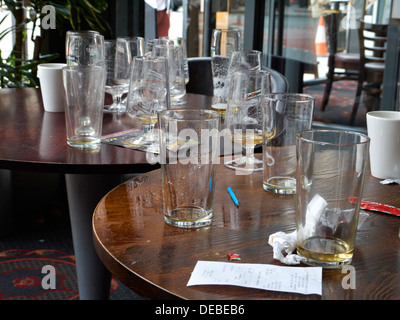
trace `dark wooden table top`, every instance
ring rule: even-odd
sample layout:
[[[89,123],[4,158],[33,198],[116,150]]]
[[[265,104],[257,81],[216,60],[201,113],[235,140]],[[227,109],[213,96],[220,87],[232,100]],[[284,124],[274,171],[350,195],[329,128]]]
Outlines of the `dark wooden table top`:
[[[63,173],[117,173],[144,172],[155,168],[147,162],[145,152],[104,144],[99,151],[82,151],[68,146],[66,141],[65,114],[45,112],[43,108],[40,89],[32,88],[25,88],[21,89],[0,89],[0,168],[15,170],[52,172]],[[104,113],[103,135],[135,128],[134,120],[125,114],[121,115]],[[209,107],[211,102],[210,97],[192,94],[187,94],[187,106],[194,107]]]
[[[239,253],[242,260],[230,263],[256,263],[282,265],[279,261],[273,259],[272,247],[267,244],[269,235],[278,231],[289,232],[295,230],[295,196],[276,195],[262,190],[262,171],[243,176],[237,175],[231,170],[219,165],[217,171],[217,180],[213,225],[208,228],[189,230],[172,227],[164,223],[162,210],[161,175],[160,170],[155,170],[126,182],[109,193],[99,202],[93,217],[93,227],[95,248],[100,258],[109,270],[129,287],[144,297],[152,299],[273,299],[322,299],[317,295],[305,295],[268,291],[231,286],[186,286],[197,261],[202,260],[228,262],[227,255],[231,253]],[[346,275],[338,270],[323,270],[323,299],[400,299],[400,240],[399,235],[400,217],[366,211],[369,215],[357,234],[355,251],[352,265],[355,269],[356,289],[344,289],[341,284]],[[385,203],[400,207],[400,185],[382,185],[367,172],[363,199]],[[228,186],[233,188],[240,201],[240,208],[235,207],[227,191]]]

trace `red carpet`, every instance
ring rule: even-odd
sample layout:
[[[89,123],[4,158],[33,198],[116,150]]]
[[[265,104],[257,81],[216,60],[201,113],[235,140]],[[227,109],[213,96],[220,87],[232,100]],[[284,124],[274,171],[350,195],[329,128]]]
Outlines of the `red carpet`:
[[[345,125],[349,125],[350,117],[353,107],[357,86],[357,82],[353,81],[335,81],[333,85],[329,101],[324,111],[320,111],[321,102],[322,100],[325,87],[324,83],[312,85],[304,87],[303,92],[311,95],[316,98],[316,103],[314,115],[314,120],[329,123]],[[366,128],[366,108],[363,103],[362,98],[359,106],[354,126]]]
[[[0,300],[12,302],[16,300],[34,301],[38,300],[55,301],[79,300],[79,294],[75,260],[65,187],[65,181],[61,179],[59,189],[52,194],[38,196],[36,201],[17,201],[13,208],[13,223],[9,227],[9,233],[0,235]],[[116,279],[112,278],[109,300],[141,300],[143,299]],[[14,191],[18,199],[27,199],[28,195],[36,193],[31,189],[27,188],[24,192],[18,189]],[[39,195],[41,194],[40,190],[44,190],[44,185],[51,179],[43,179],[43,181],[36,180]],[[51,274],[48,270],[42,270],[48,266],[52,266],[55,273]],[[24,177],[29,180],[32,177],[25,172]],[[24,187],[15,179],[15,186]]]
[[[0,296],[0,300],[79,300],[79,294],[77,284],[75,265],[75,257],[62,251],[41,249],[32,251],[24,249],[14,249],[0,252],[0,275],[1,279]],[[48,287],[53,283],[49,280],[51,275],[48,270],[42,270],[46,266],[53,266],[55,271],[55,279],[54,288]],[[118,283],[113,279],[111,285],[111,293],[117,289]]]

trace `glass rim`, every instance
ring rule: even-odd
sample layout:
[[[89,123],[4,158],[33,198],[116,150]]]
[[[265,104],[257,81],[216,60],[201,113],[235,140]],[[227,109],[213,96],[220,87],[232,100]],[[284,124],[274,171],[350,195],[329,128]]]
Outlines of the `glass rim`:
[[[239,33],[240,35],[240,30],[236,28],[232,29],[220,28],[222,29],[213,29],[212,33],[213,31],[213,33],[216,32],[232,32]]]
[[[181,40],[185,41],[185,38],[183,37],[178,36],[174,37],[166,36],[161,36],[163,37],[159,37],[158,39],[165,40],[175,41],[175,40],[179,41],[177,40]]]
[[[162,62],[166,62],[169,60],[165,57],[161,56],[156,57],[147,55],[142,55],[144,56],[136,56],[132,57],[132,63],[134,60],[141,61],[145,61]]]
[[[264,98],[271,101],[281,101],[288,102],[305,103],[316,100],[316,98],[308,94],[301,93],[281,92],[277,92],[275,93],[268,93],[264,94]],[[301,97],[302,99],[303,100],[299,100],[294,97]]]
[[[233,53],[239,52],[252,53],[258,53],[256,54],[260,53],[261,55],[262,51],[253,49],[236,49],[238,50],[233,50]]]
[[[238,74],[242,74],[259,75],[271,75],[271,72],[267,70],[262,69],[258,70],[248,69],[244,70],[240,70],[240,69],[232,72],[232,75]],[[270,93],[266,94],[264,95],[269,95]]]
[[[99,39],[103,41],[105,40],[103,35],[102,35],[99,33],[84,33],[80,34],[75,33],[71,34],[70,33],[67,37],[66,35],[66,41],[72,41],[77,38],[92,39]]]
[[[62,68],[62,70],[66,72],[71,72],[88,71],[95,72],[104,71],[106,70],[105,66],[95,65],[68,65]]]
[[[69,30],[65,33],[68,35],[73,35],[77,34],[75,35],[88,34],[96,34],[100,35],[101,34],[97,31],[93,30]]]
[[[369,137],[365,134],[359,132],[347,130],[335,129],[307,129],[309,130],[304,130],[297,133],[296,136],[296,140],[301,140],[306,142],[320,145],[339,146],[348,146],[361,145],[368,144],[370,141],[370,137]],[[365,140],[357,142],[347,143],[331,142],[319,140],[313,140],[309,138],[302,136],[307,133],[312,133],[310,132],[331,133],[337,133],[360,137],[361,138]]]
[[[372,117],[376,119],[380,119],[390,121],[398,121],[400,120],[400,111],[390,110],[377,110],[373,111],[367,112],[367,117]],[[382,116],[379,115],[387,115],[389,114],[395,114],[399,116],[399,117],[395,118],[390,118]]]
[[[144,41],[144,38],[139,36],[131,36],[133,37],[125,36],[120,36],[115,39],[116,40],[121,39],[126,41],[135,40],[141,40],[143,39]]]
[[[174,48],[172,49],[178,48],[182,48],[181,46],[174,43],[156,43],[152,46],[155,48],[157,47],[158,48]]]

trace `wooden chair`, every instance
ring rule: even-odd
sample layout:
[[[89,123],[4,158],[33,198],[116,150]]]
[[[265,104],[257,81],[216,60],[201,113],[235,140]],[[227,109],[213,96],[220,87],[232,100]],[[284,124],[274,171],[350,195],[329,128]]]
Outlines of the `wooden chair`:
[[[362,20],[360,21],[359,36],[360,58],[360,63],[358,85],[354,104],[350,122],[351,126],[354,123],[361,97],[362,90],[365,90],[368,96],[374,98],[375,104],[371,107],[367,107],[368,111],[378,108],[378,103],[382,90],[384,75],[386,52],[387,35],[388,25],[368,23]]]
[[[193,57],[188,59],[189,77],[189,81],[186,86],[186,92],[190,93],[205,94],[203,95],[213,96],[213,82],[212,78],[211,57]],[[288,92],[289,88],[288,82],[286,78],[280,73],[278,71],[267,68],[263,68],[271,73],[271,80],[272,92]]]
[[[332,87],[334,81],[347,80],[351,80],[358,81],[358,74],[360,63],[360,57],[359,53],[350,53],[346,52],[344,43],[340,43],[339,38],[339,24],[344,15],[339,11],[338,11],[324,15],[324,21],[326,29],[328,52],[329,53],[328,60],[328,67],[327,80],[321,105],[320,110],[324,111],[328,103]],[[344,37],[343,40],[347,40]]]

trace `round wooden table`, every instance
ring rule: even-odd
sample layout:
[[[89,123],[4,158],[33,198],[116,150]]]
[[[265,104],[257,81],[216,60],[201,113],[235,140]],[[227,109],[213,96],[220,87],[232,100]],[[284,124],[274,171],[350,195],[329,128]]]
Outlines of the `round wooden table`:
[[[164,222],[162,211],[161,175],[160,170],[155,170],[125,182],[107,194],[97,205],[93,218],[93,228],[95,249],[106,267],[118,278],[134,291],[146,298],[153,299],[231,299],[321,299],[316,295],[303,295],[230,286],[186,286],[197,261],[202,260],[228,262],[227,255],[231,253],[239,254],[242,261],[235,261],[230,263],[256,263],[282,265],[279,261],[273,259],[272,247],[267,244],[269,235],[278,231],[289,232],[295,230],[295,195],[277,195],[264,191],[262,185],[262,172],[255,172],[250,175],[237,175],[231,170],[220,164],[217,170],[215,201],[213,222],[211,227],[199,229],[182,229],[170,226]],[[338,270],[323,270],[323,299],[400,299],[400,241],[399,237],[400,217],[367,211],[369,215],[358,231],[354,256],[352,264],[356,273],[356,289],[345,289],[341,284],[346,275]],[[382,185],[367,172],[363,200],[377,201],[400,207],[400,185]],[[227,191],[227,187],[232,187],[240,202],[240,209],[235,206]]]
[[[30,171],[65,174],[72,232],[77,269],[80,299],[107,299],[109,294],[110,275],[99,259],[93,247],[92,230],[91,222],[94,208],[103,196],[110,190],[121,183],[124,174],[142,173],[158,167],[148,163],[144,152],[106,144],[102,144],[100,150],[92,151],[83,151],[68,146],[66,141],[65,114],[44,112],[40,89],[30,88],[22,89],[0,89],[0,173],[2,184],[0,203],[0,209],[11,207],[6,202],[11,200],[3,196],[9,193],[11,170],[15,170],[25,172]],[[105,113],[103,121],[103,135],[136,128],[134,120],[125,114]],[[211,97],[192,94],[187,94],[187,106],[192,107],[209,108],[211,103]],[[10,210],[1,210],[2,216]]]

